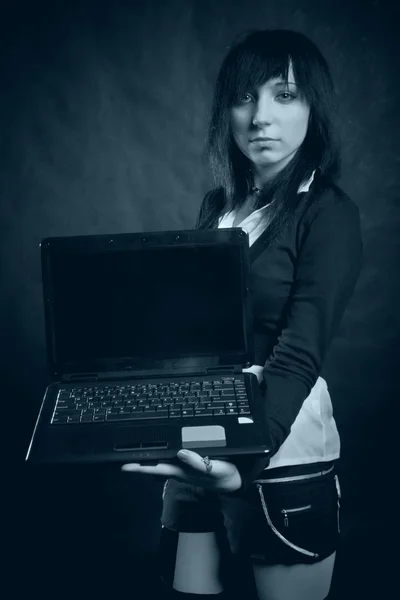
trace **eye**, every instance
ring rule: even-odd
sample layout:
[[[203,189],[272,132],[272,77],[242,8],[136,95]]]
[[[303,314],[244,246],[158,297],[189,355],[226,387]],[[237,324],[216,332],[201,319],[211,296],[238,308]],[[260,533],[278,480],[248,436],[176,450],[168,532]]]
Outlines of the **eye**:
[[[248,93],[245,93],[239,100],[239,104],[246,104],[252,102],[254,99],[252,95]]]
[[[296,98],[296,95],[293,94],[289,92],[283,92],[279,94],[278,93],[278,97],[282,97],[285,96],[285,98],[281,98],[286,102]]]

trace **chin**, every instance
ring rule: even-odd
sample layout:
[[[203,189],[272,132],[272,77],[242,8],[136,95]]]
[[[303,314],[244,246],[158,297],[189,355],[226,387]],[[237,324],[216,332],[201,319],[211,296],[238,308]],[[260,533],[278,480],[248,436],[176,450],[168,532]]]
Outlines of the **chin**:
[[[266,166],[273,165],[280,162],[282,159],[278,157],[275,156],[277,155],[270,156],[262,156],[252,157],[251,159],[254,164],[261,167]]]

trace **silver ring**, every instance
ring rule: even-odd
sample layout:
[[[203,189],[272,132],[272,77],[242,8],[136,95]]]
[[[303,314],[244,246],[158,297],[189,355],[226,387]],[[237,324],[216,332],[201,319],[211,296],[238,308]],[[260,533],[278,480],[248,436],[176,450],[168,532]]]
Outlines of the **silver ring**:
[[[208,456],[204,457],[203,456],[202,460],[206,467],[206,472],[209,474],[211,472],[212,468],[213,465],[212,465],[211,461]]]

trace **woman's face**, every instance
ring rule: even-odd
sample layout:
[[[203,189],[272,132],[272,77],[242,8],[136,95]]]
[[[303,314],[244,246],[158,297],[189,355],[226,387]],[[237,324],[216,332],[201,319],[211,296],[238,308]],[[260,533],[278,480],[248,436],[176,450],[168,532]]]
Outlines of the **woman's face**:
[[[257,172],[270,176],[274,175],[288,164],[306,137],[310,111],[308,104],[300,98],[294,78],[292,67],[290,66],[288,76],[288,87],[282,79],[274,79],[268,81],[257,89],[246,94],[238,104],[231,109],[231,127],[232,133],[238,147],[251,161]]]

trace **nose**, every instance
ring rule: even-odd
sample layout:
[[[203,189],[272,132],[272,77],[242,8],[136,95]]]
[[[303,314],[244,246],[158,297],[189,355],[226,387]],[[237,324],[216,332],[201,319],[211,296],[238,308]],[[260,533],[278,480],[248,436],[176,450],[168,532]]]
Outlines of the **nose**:
[[[272,108],[271,103],[265,96],[260,96],[254,107],[253,119],[252,120],[254,126],[264,127],[270,125],[272,121]]]

